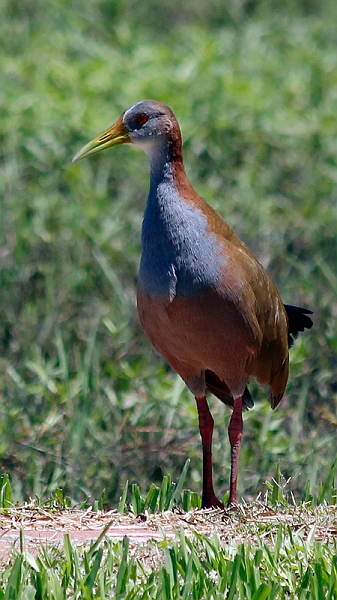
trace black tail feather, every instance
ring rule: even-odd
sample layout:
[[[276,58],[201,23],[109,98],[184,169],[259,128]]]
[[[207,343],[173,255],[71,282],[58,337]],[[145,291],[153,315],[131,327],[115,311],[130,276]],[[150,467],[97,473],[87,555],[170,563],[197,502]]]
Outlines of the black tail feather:
[[[313,322],[309,315],[314,314],[311,310],[291,305],[284,304],[286,310],[288,318],[288,344],[289,348],[292,346],[298,334],[306,329],[311,329]]]

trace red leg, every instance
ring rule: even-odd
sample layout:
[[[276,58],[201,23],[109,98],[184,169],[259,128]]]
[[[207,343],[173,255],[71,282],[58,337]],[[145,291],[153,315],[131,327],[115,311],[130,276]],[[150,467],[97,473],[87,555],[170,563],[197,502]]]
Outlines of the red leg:
[[[203,483],[202,506],[204,508],[219,507],[224,509],[224,505],[219,501],[215,495],[213,487],[212,468],[212,439],[214,424],[213,418],[210,412],[207,401],[205,396],[200,398],[196,398],[199,418],[199,428],[202,440],[203,454]]]
[[[240,449],[243,431],[242,406],[242,397],[234,399],[234,406],[228,429],[228,433],[231,446],[231,465],[230,488],[230,494],[228,504],[229,506],[237,503],[237,481]]]

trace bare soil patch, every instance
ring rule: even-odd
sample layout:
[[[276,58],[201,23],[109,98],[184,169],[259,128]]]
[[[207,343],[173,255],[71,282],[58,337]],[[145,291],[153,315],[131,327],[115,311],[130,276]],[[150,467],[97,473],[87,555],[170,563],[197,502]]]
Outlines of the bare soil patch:
[[[236,546],[249,541],[256,543],[257,536],[267,542],[273,543],[280,523],[290,526],[292,534],[311,535],[317,540],[331,542],[337,537],[337,506],[320,505],[312,510],[304,505],[274,509],[258,502],[251,505],[239,505],[233,510],[223,511],[218,509],[210,510],[195,510],[185,513],[178,510],[165,512],[160,514],[144,514],[137,516],[130,514],[118,514],[116,510],[94,512],[91,507],[86,510],[68,509],[47,509],[33,504],[0,510],[0,557],[4,559],[14,547],[19,550],[22,543],[31,552],[37,550],[40,545],[62,545],[63,536],[68,533],[73,543],[79,546],[85,545],[97,539],[106,526],[106,535],[115,540],[120,540],[127,535],[135,546],[145,544],[151,540],[160,541],[164,536],[172,539],[182,526],[185,535],[192,536],[196,532],[209,537],[216,533],[220,538],[222,543]]]

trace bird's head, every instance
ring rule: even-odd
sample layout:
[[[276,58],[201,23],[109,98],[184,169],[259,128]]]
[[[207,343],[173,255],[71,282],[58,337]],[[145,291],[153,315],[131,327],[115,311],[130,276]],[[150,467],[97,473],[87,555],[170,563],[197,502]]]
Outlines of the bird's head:
[[[180,131],[178,123],[171,109],[164,104],[160,102],[152,100],[145,100],[135,104],[125,111],[116,122],[103,133],[83,147],[73,158],[73,162],[80,160],[104,150],[112,146],[123,144],[133,144],[142,149],[150,156],[153,150],[161,145],[161,141],[167,140],[170,144],[173,140],[176,142],[181,142]]]

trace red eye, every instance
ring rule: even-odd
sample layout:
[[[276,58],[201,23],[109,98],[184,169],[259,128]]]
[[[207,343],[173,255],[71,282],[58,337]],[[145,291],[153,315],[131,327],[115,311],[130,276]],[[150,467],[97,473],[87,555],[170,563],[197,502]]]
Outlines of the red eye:
[[[136,119],[137,123],[142,126],[143,125],[148,121],[148,116],[146,114],[142,113],[136,117]]]

